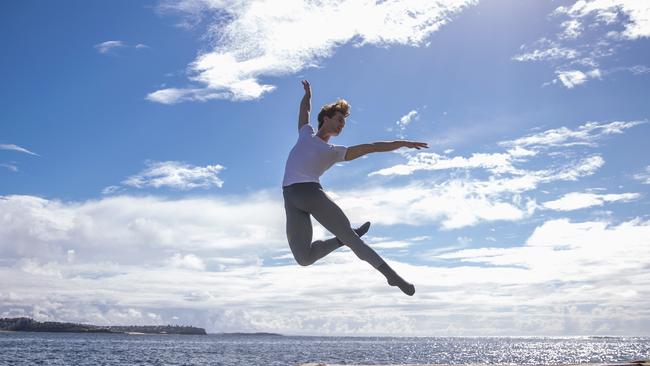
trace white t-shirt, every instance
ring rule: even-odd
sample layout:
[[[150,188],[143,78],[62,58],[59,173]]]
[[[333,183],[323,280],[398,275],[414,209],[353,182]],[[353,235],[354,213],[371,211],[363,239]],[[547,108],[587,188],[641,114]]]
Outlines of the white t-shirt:
[[[343,146],[330,144],[317,137],[309,122],[299,129],[299,136],[297,142],[290,152],[286,162],[284,178],[282,183],[283,187],[294,183],[309,182],[319,182],[319,177],[336,162],[344,161],[347,147]]]

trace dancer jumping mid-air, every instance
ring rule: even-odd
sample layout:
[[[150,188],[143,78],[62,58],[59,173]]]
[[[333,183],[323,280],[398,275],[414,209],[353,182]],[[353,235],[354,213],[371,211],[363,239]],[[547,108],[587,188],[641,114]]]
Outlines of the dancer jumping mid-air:
[[[348,219],[341,209],[327,196],[319,182],[319,177],[336,162],[353,160],[369,153],[391,151],[403,147],[419,149],[428,147],[426,143],[407,141],[377,142],[349,147],[328,144],[330,137],[339,135],[345,125],[345,119],[349,114],[350,105],[342,99],[322,107],[318,115],[318,132],[309,125],[309,115],[311,108],[311,86],[306,80],[302,82],[305,93],[301,103],[298,124],[299,136],[287,159],[283,183],[283,192],[286,214],[286,229],[289,245],[296,260],[300,265],[308,266],[345,244],[361,259],[368,262],[385,276],[389,285],[398,287],[410,297],[414,294],[416,288],[401,277],[371,248],[359,238],[369,230],[369,221],[353,231]],[[312,228],[310,214],[336,237],[323,241],[312,241]]]

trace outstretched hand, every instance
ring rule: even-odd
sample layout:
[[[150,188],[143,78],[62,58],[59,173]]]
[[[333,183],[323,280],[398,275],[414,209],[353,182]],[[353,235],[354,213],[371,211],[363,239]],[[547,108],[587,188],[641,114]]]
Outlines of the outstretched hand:
[[[305,95],[311,96],[311,88],[310,84],[307,80],[303,80],[301,81],[305,92]]]
[[[419,149],[423,148],[427,148],[429,147],[427,143],[421,142],[408,141],[404,141],[402,142],[404,147]]]

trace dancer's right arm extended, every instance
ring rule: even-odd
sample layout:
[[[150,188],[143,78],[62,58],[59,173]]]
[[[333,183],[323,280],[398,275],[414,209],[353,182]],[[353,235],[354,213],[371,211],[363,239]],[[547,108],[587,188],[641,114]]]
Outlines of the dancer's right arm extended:
[[[302,82],[305,93],[301,101],[300,108],[298,126],[298,131],[303,126],[309,122],[309,115],[311,107],[311,88],[309,82],[306,80],[302,80]]]
[[[377,142],[352,146],[348,148],[345,157],[345,161],[353,160],[369,153],[378,152],[383,152],[392,151],[402,147],[415,148],[415,149],[428,148],[428,144],[423,142],[406,141],[402,140],[396,140],[398,141],[386,142]]]

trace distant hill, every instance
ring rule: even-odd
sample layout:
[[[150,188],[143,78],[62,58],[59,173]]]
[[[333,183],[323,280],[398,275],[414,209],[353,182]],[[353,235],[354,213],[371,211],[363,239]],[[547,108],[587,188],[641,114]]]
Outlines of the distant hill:
[[[0,318],[0,330],[9,331],[48,332],[64,332],[87,333],[133,333],[156,334],[171,334],[194,335],[206,335],[206,329],[189,326],[163,325],[147,326],[100,326],[85,324],[58,322],[39,322],[30,318],[22,317],[17,318]]]

